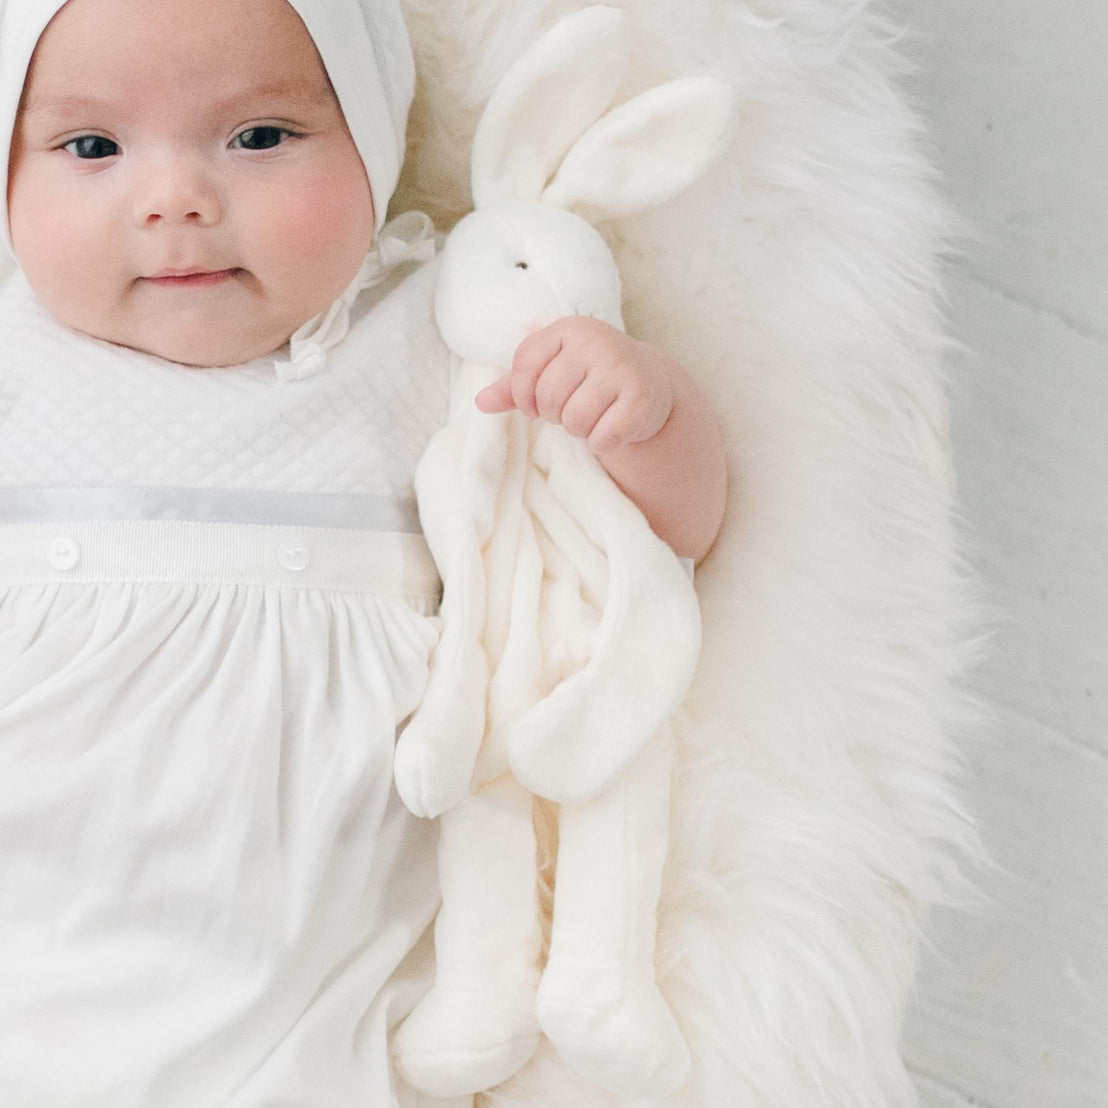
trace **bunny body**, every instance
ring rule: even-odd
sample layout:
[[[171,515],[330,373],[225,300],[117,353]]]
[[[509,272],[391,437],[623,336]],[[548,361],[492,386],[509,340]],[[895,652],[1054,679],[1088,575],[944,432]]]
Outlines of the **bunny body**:
[[[684,1041],[655,983],[654,934],[667,837],[672,739],[665,724],[690,682],[699,644],[699,615],[689,573],[581,443],[554,425],[529,421],[518,412],[482,416],[473,405],[473,395],[503,373],[504,365],[462,358],[456,368],[450,421],[421,463],[417,479],[426,537],[444,577],[443,635],[423,704],[399,741],[396,767],[398,787],[412,811],[441,816],[439,866],[443,903],[436,924],[436,982],[397,1036],[397,1061],[409,1082],[435,1096],[453,1096],[484,1089],[508,1077],[531,1056],[543,1031],[577,1070],[609,1089],[658,1096],[683,1083],[690,1063]],[[556,888],[550,950],[541,975],[542,936],[533,796],[559,801]],[[534,317],[535,299],[526,294],[515,304],[518,342]],[[488,270],[481,257],[475,277],[460,284],[464,303]],[[440,281],[467,276],[461,264],[443,269]],[[478,325],[469,338],[480,344],[489,334]],[[448,286],[439,302],[458,307]]]
[[[403,800],[418,815],[441,816],[440,875],[443,903],[436,921],[436,983],[396,1035],[396,1062],[408,1082],[435,1096],[459,1096],[493,1086],[523,1066],[545,1033],[575,1069],[614,1093],[667,1096],[688,1077],[689,1052],[655,981],[656,912],[666,849],[673,744],[667,721],[689,689],[699,648],[699,612],[689,573],[578,439],[513,411],[490,416],[477,412],[472,397],[510,368],[515,348],[528,333],[566,315],[592,315],[622,329],[618,270],[601,237],[584,219],[552,203],[546,193],[591,181],[594,167],[604,189],[616,189],[610,119],[617,116],[615,148],[627,149],[635,101],[596,123],[614,91],[612,72],[597,61],[627,56],[626,29],[620,12],[600,6],[563,19],[509,70],[486,109],[473,146],[475,210],[454,228],[443,251],[436,295],[438,328],[457,357],[450,417],[421,462],[416,482],[426,537],[444,580],[443,630],[424,700],[398,742],[394,774]],[[542,936],[533,809],[536,794],[559,805],[554,908],[549,953],[541,970]],[[656,202],[697,176],[718,145],[725,97],[712,82],[686,105],[688,82],[680,82],[672,102],[699,122],[717,108],[710,142],[659,189],[638,188]],[[566,69],[577,69],[579,87],[561,85],[556,112],[543,99]],[[654,130],[658,98],[647,93],[648,109],[637,125]],[[559,160],[563,167],[549,188],[544,183]]]

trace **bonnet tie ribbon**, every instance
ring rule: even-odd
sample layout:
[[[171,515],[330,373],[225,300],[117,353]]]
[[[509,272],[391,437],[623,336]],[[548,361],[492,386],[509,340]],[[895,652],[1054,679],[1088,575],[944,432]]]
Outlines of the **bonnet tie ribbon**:
[[[383,227],[353,280],[326,311],[312,318],[295,332],[289,340],[289,359],[275,362],[276,373],[282,381],[303,380],[318,373],[324,368],[327,352],[345,337],[349,329],[351,307],[361,292],[380,283],[398,266],[404,263],[429,261],[435,256],[436,244],[434,227],[427,215],[417,211],[405,212]]]

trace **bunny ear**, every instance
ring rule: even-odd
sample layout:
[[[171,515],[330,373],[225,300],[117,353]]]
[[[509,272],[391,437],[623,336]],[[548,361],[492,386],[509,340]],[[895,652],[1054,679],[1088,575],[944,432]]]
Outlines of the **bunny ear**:
[[[631,35],[623,12],[607,6],[591,6],[561,20],[516,60],[500,81],[483,114],[475,134],[472,155],[472,190],[476,208],[517,200],[538,200],[561,159],[578,138],[608,107],[628,65]]]
[[[727,141],[734,100],[732,87],[712,78],[702,77],[670,82],[638,96],[614,110],[586,131],[567,155],[553,182],[542,195],[543,200],[560,207],[586,209],[582,214],[592,219],[628,215],[664,202],[693,183],[723,151]]]

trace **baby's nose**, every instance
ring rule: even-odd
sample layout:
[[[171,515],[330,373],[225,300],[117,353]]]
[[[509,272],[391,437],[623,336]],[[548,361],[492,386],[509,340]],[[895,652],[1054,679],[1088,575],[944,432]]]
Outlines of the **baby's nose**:
[[[142,168],[136,188],[134,216],[137,223],[146,226],[162,223],[207,226],[218,222],[222,215],[222,207],[218,190],[208,171],[198,160],[183,156],[158,158]]]

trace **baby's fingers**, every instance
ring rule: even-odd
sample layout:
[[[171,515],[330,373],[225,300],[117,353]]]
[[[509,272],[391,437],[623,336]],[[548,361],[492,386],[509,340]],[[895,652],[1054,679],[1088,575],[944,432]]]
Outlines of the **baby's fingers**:
[[[613,444],[608,438],[607,433],[600,439],[596,438],[597,432],[603,425],[616,434],[620,434],[622,428],[608,419],[608,413],[620,408],[617,391],[610,383],[589,380],[574,391],[565,404],[557,421],[573,437],[585,440],[590,449],[595,452],[600,448],[608,448]],[[596,442],[604,442],[604,447],[598,447]]]
[[[557,355],[561,348],[560,340],[535,343],[532,336],[522,342],[517,350],[511,371],[476,394],[475,402],[479,410],[489,414],[517,410],[532,419],[541,417],[537,393],[539,379],[550,360]]]
[[[563,341],[559,328],[552,326],[533,332],[521,342],[515,352],[512,368],[508,378],[515,408],[531,419],[541,418],[551,420],[553,412],[559,412],[573,389],[559,390],[558,374],[546,374],[551,364],[557,361],[563,350]]]
[[[475,403],[478,409],[487,414],[494,414],[513,410],[516,406],[513,396],[510,375],[506,375],[480,391],[475,395]]]

